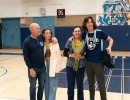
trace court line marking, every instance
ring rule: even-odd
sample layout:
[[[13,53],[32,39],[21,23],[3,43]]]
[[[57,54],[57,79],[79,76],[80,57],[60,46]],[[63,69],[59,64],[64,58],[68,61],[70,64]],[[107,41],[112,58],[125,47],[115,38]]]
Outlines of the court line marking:
[[[0,77],[5,76],[3,75],[7,74],[8,70],[6,68],[2,67],[0,67],[0,68],[4,69],[5,72],[4,73],[0,75]]]
[[[24,71],[28,71],[24,69],[7,69],[9,70],[13,70]]]
[[[0,84],[1,87],[4,83],[4,85],[9,83],[10,82],[11,82],[17,79],[26,72],[21,72],[23,73],[19,73],[17,74],[13,77],[8,80],[5,81],[1,83]]]

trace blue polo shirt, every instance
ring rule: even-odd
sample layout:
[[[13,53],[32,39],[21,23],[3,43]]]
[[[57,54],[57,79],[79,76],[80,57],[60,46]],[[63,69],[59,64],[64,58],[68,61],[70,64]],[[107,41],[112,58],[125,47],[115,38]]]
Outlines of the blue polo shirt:
[[[88,38],[89,40],[87,44],[87,41],[85,45],[86,56],[86,60],[94,63],[101,63],[101,39],[102,39],[106,40],[108,37],[109,36],[102,31],[98,29],[96,31],[96,47],[92,50],[91,51],[88,47],[88,45],[93,43],[94,42],[93,35],[94,37],[94,33],[90,33],[90,35],[88,32]],[[85,31],[82,35],[82,38],[86,41],[86,32]]]

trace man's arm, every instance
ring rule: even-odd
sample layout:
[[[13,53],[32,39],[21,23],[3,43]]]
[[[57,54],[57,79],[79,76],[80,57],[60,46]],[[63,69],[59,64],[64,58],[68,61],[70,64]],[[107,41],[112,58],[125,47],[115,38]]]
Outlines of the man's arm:
[[[52,39],[53,42],[51,43],[55,44],[59,42],[58,41],[54,36]]]
[[[30,53],[30,51],[29,46],[27,42],[24,42],[23,47],[23,54],[24,60],[26,64],[29,69],[33,67],[32,66],[29,55]]]
[[[30,71],[30,75],[33,77],[36,77],[36,73],[32,67],[32,66],[29,56],[29,45],[25,42],[24,41],[23,48],[23,54],[24,60],[27,66]]]

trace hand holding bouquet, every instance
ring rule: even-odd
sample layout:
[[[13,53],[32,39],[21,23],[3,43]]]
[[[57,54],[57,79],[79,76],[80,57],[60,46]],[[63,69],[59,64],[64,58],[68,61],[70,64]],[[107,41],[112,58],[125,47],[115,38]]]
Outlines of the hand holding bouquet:
[[[81,57],[81,53],[83,50],[84,45],[84,41],[80,41],[80,39],[77,39],[72,41],[72,46],[75,56],[74,69],[74,71],[77,71],[78,69],[79,58]]]

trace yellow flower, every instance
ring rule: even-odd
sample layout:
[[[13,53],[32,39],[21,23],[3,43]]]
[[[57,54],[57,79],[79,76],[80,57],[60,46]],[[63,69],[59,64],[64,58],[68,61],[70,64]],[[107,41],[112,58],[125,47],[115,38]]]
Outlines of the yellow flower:
[[[76,40],[75,42],[76,46],[80,46],[81,44],[80,40]]]

